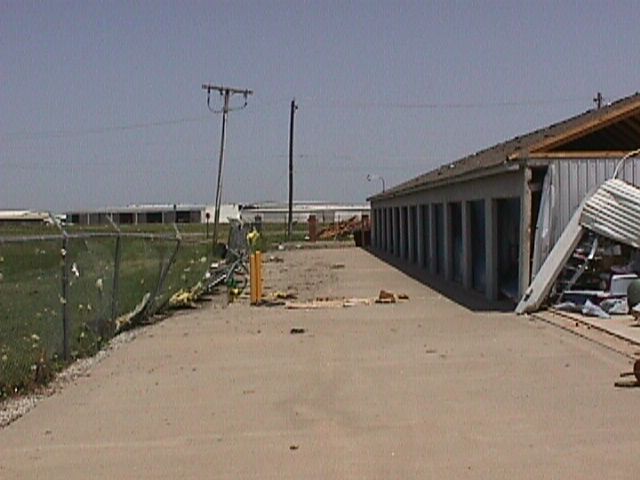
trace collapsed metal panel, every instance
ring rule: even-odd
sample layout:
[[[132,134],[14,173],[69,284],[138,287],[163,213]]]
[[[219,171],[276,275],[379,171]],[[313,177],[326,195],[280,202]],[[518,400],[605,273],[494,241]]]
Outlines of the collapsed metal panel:
[[[516,313],[520,314],[537,310],[541,305],[556,279],[560,271],[575,248],[585,228],[611,239],[636,248],[640,248],[640,188],[617,179],[607,181],[603,184],[579,206],[574,215],[545,261],[516,308]]]
[[[601,186],[586,203],[582,212],[580,223],[585,227],[609,238],[640,249],[640,189],[620,180],[614,179],[608,181]]]

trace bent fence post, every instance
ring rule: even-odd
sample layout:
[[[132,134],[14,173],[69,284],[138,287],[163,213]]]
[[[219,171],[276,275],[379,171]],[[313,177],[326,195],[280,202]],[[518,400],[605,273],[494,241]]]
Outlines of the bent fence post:
[[[145,316],[150,315],[154,309],[158,296],[162,290],[169,272],[174,264],[182,242],[182,236],[175,223],[173,224],[176,233],[175,237],[176,245],[174,250],[168,262],[161,270],[159,278],[154,293],[146,307],[145,312]]]

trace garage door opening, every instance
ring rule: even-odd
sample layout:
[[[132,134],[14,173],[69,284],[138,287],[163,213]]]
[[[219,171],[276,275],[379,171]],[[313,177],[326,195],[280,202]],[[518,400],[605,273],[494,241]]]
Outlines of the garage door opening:
[[[462,223],[462,208],[460,203],[452,203],[449,205],[450,211],[450,216],[451,220],[450,224],[451,246],[451,256],[452,278],[454,282],[462,283],[463,275],[463,246]]]
[[[498,250],[497,254],[498,266],[498,291],[501,296],[514,300],[518,300],[519,270],[520,240],[520,198],[509,198],[497,200],[497,238]]]
[[[471,253],[472,271],[472,288],[481,292],[486,292],[486,255],[485,204],[483,200],[469,202],[470,220]]]
[[[435,244],[435,250],[434,254],[435,258],[435,270],[437,274],[443,274],[444,270],[444,247],[445,243],[444,236],[444,209],[443,204],[435,204],[433,212],[434,212]]]

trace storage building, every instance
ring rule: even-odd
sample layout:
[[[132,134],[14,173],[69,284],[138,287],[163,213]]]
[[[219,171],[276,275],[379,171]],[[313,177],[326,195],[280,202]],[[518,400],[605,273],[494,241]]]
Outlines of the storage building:
[[[621,164],[620,159],[640,146],[640,93],[496,145],[407,181],[370,198],[373,227],[372,248],[383,256],[392,256],[406,264],[414,264],[447,280],[484,293],[490,301],[502,297],[519,298],[586,194],[612,176],[620,164],[617,177],[640,187],[640,162],[634,157]]]

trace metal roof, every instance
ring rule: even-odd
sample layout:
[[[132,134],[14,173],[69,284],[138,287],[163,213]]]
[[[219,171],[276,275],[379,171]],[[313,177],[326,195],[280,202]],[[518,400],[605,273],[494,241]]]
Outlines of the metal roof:
[[[502,167],[506,169],[533,153],[604,151],[629,151],[640,147],[640,92],[598,109],[593,109],[563,121],[514,138],[460,159],[402,183],[382,193],[372,196],[368,200],[379,200],[400,195],[446,181],[452,180],[464,175]]]
[[[640,248],[640,189],[618,179],[613,179],[604,183],[587,201],[582,212],[580,223],[587,228],[607,237],[636,248]]]

